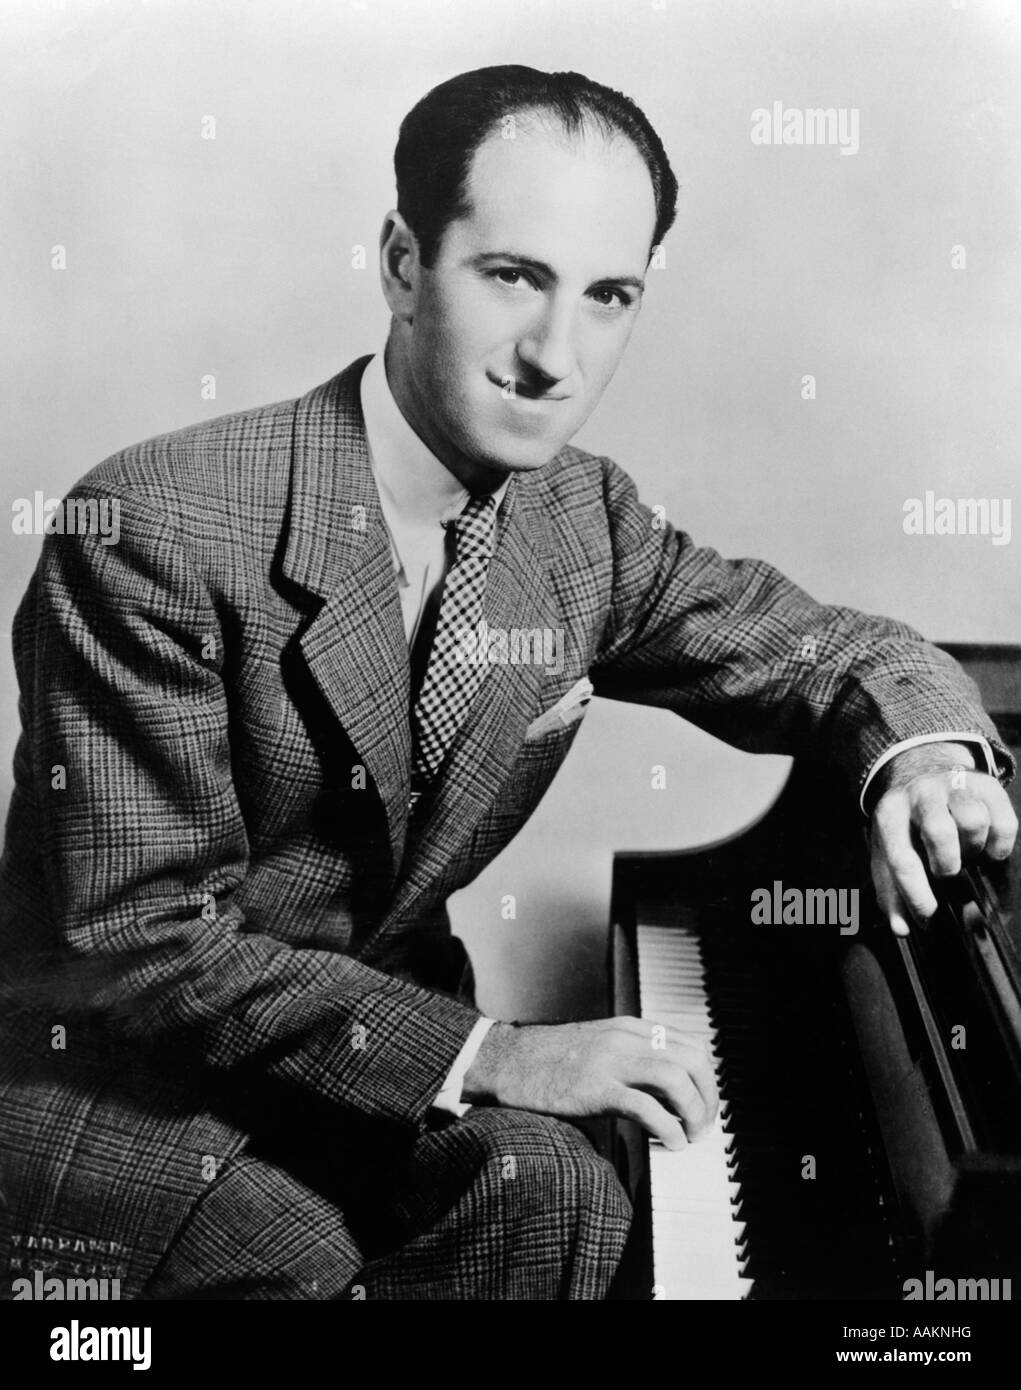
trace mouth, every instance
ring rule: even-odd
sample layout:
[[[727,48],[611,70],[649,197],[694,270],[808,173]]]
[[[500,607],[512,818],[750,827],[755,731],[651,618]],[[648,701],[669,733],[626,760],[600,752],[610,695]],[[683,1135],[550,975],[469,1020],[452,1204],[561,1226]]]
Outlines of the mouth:
[[[569,397],[565,394],[534,390],[510,376],[498,377],[487,371],[488,380],[504,393],[507,400],[526,401],[536,404],[552,403],[566,401]]]

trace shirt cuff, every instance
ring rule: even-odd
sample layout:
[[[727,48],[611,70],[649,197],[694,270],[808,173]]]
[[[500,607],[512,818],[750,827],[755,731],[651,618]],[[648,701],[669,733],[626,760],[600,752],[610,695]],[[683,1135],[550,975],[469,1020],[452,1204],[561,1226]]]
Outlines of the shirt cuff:
[[[440,1090],[432,1102],[432,1107],[460,1117],[471,1108],[470,1104],[461,1100],[464,1079],[484,1040],[495,1020],[483,1017],[476,1023],[453,1064]]]
[[[868,790],[875,776],[884,765],[900,753],[914,747],[936,742],[952,742],[968,745],[976,755],[976,760],[980,754],[985,766],[981,770],[992,776],[998,776],[996,760],[988,740],[972,731],[958,732],[951,731],[917,736],[902,741],[889,748],[872,766],[863,785],[860,796],[860,805],[862,812],[866,815],[866,798]]]

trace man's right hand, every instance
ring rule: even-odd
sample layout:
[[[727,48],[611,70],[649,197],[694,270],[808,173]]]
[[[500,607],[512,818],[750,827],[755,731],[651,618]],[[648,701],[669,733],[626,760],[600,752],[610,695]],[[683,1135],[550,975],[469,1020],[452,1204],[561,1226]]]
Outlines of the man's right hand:
[[[573,1119],[612,1114],[635,1121],[669,1149],[678,1149],[707,1132],[717,1113],[718,1097],[710,1061],[701,1043],[675,1029],[627,1016],[598,1021],[552,1025],[494,1024],[465,1076],[462,1097],[470,1103],[487,1103]]]

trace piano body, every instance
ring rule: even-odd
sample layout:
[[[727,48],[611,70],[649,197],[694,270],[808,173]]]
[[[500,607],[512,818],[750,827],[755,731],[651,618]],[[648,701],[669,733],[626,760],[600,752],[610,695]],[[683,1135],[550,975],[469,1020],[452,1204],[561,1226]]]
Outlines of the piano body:
[[[623,1121],[614,1126],[612,1153],[637,1209],[633,1235],[613,1296],[646,1299],[902,1299],[907,1279],[989,1280],[988,1297],[1011,1297],[1002,1280],[1021,1286],[1021,850],[1005,866],[970,867],[937,891],[942,906],[930,925],[897,939],[876,915],[861,819],[849,796],[835,806],[832,780],[820,769],[798,764],[772,810],[735,839],[696,851],[615,856],[610,940],[612,1013],[638,1015],[700,1033],[712,1051],[722,1098],[721,1119],[712,1137],[672,1154]],[[1005,742],[1021,755],[1021,648],[946,645],[975,679]],[[752,893],[764,888],[772,906],[790,889],[845,889],[845,909],[859,892],[858,926],[752,920]],[[1021,776],[1010,790],[1021,811]]]

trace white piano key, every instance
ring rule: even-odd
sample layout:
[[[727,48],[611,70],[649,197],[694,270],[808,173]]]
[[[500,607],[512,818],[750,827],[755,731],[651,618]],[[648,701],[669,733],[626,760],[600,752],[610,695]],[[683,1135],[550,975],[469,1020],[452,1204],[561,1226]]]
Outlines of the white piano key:
[[[739,1300],[747,1296],[753,1285],[743,1274],[744,1258],[739,1248],[745,1234],[745,1224],[737,1219],[736,1209],[741,1189],[731,1176],[733,1142],[728,1132],[729,1107],[723,1099],[717,1124],[703,1139],[674,1152],[652,1141],[649,1153],[653,1235],[653,1269],[659,1297],[669,1300],[704,1299]],[[642,1017],[694,1036],[705,1046],[715,1070],[718,1059],[699,942],[685,927],[639,926],[637,934],[639,991]]]

